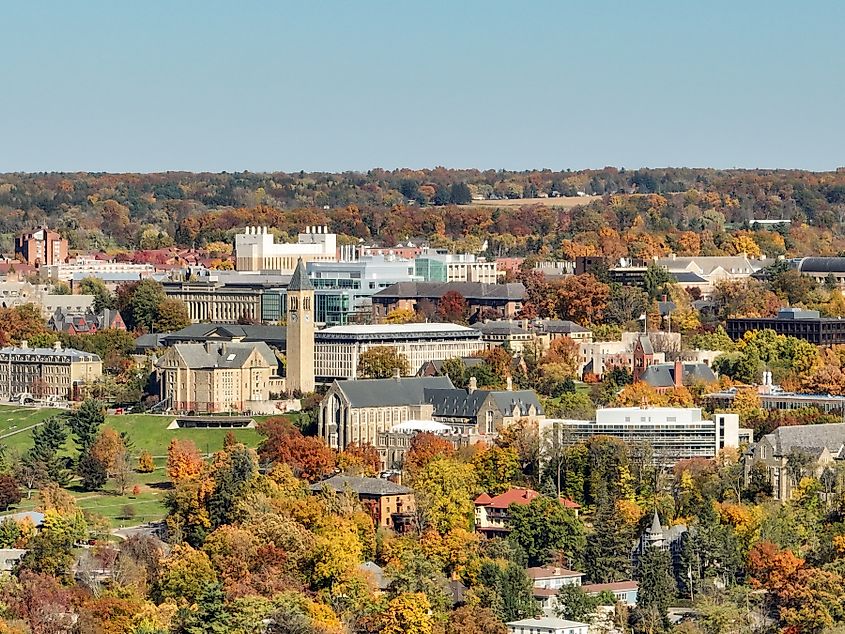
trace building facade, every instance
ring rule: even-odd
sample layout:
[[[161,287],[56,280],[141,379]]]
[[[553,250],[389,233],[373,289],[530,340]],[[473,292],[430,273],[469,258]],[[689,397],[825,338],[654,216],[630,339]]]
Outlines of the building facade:
[[[428,249],[416,258],[414,262],[414,273],[426,282],[472,282],[494,284],[498,281],[498,274],[496,261],[488,261],[482,258],[478,258],[473,254],[451,254],[442,249]]]
[[[311,393],[315,388],[315,333],[314,290],[306,272],[304,262],[300,258],[287,289],[287,317],[286,386],[288,392]]]
[[[152,276],[155,272],[155,267],[151,264],[143,264],[127,262],[121,262],[110,260],[101,260],[94,257],[79,256],[72,261],[67,262],[63,260],[59,262],[54,262],[42,267],[41,272],[42,279],[53,281],[62,281],[73,285],[86,278],[91,277],[107,281],[110,276],[123,275],[124,281],[135,281]]]
[[[383,346],[393,347],[409,361],[408,374],[413,375],[426,361],[443,360],[456,357],[468,357],[484,350],[485,345],[478,330],[453,324],[429,323],[414,323],[412,324],[352,325],[331,327],[315,332],[315,374],[319,382],[329,382],[336,379],[354,379],[358,377],[358,365],[361,353],[374,347]]]
[[[714,458],[721,449],[728,447],[737,448],[751,441],[752,431],[740,428],[737,414],[718,413],[710,420],[702,418],[702,409],[696,408],[648,407],[598,408],[594,421],[555,419],[546,419],[540,423],[541,437],[545,434],[551,434],[564,446],[584,442],[597,435],[612,436],[632,445],[644,444],[651,447],[654,463],[663,466],[672,466],[679,460],[696,457]]]
[[[281,387],[282,381],[276,374],[278,364],[275,356],[266,343],[243,343],[208,341],[204,343],[175,344],[155,363],[161,399],[168,402],[170,410],[186,413],[221,413],[248,412],[265,408],[273,390]]]
[[[747,331],[770,329],[779,334],[800,338],[820,346],[836,345],[845,343],[845,320],[834,318],[821,318],[819,311],[794,308],[782,308],[776,317],[764,318],[728,318],[726,324],[726,330],[729,337],[734,340],[740,340]]]
[[[247,227],[244,233],[235,235],[235,266],[237,271],[276,271],[282,273],[292,274],[300,258],[305,262],[330,262],[338,259],[336,234],[329,233],[326,226],[311,226],[303,233],[299,233],[297,243],[276,243],[274,234],[269,233],[268,227]]]
[[[509,507],[514,504],[524,506],[540,496],[538,492],[531,489],[516,487],[493,497],[484,492],[474,500],[475,510],[475,530],[486,538],[505,537],[511,532]],[[560,504],[571,511],[577,516],[580,506],[571,500],[562,497],[558,499]],[[567,583],[556,584],[549,581],[538,584],[538,577],[534,577],[536,587],[554,588],[558,589]],[[572,573],[579,575],[577,579],[571,581],[572,585],[580,585],[580,573]],[[544,569],[533,569],[538,572]]]
[[[57,265],[64,262],[68,256],[68,243],[58,232],[50,230],[47,226],[42,226],[31,232],[23,234],[15,239],[15,255],[24,262],[32,266],[40,266]]]
[[[379,478],[336,475],[311,485],[310,490],[315,493],[327,490],[340,494],[350,491],[357,497],[373,520],[376,528],[387,528],[401,532],[412,525],[416,508],[413,490],[385,479]]]
[[[383,320],[390,311],[396,309],[404,309],[417,310],[426,305],[434,307],[447,292],[455,292],[465,298],[471,319],[492,318],[516,318],[526,298],[525,286],[521,283],[492,284],[474,283],[405,282],[396,284],[381,291],[372,296],[373,316],[376,322]]]
[[[73,349],[62,348],[58,343],[52,348],[30,348],[24,341],[17,347],[5,347],[0,350],[0,397],[5,400],[18,398],[22,395],[29,395],[38,400],[79,400],[84,396],[86,388],[102,377],[102,361],[98,355]]]

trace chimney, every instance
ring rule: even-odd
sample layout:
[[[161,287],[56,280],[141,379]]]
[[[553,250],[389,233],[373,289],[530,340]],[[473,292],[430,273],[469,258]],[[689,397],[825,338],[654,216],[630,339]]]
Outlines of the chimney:
[[[512,391],[513,389],[512,377],[508,376],[506,379],[506,390],[508,391]]]
[[[56,351],[60,351],[62,349],[62,345],[61,341],[56,341],[53,345],[53,349]]]
[[[473,376],[469,378],[468,391],[471,395],[477,388],[477,380],[475,376]]]
[[[26,340],[21,340],[19,346],[22,349],[28,349],[28,341]]]
[[[674,387],[679,388],[683,386],[683,364],[680,358],[677,358],[674,363]]]
[[[393,378],[394,380],[399,381],[401,377],[400,371],[399,367],[394,369]]]

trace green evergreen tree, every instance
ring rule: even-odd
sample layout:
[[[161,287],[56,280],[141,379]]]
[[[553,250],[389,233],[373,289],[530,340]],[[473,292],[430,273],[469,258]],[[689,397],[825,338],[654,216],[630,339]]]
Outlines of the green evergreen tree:
[[[676,584],[672,571],[672,561],[671,554],[666,550],[656,547],[648,547],[640,559],[637,574],[637,579],[639,583],[638,600],[638,610],[645,622],[652,622],[656,619],[661,623],[664,629],[668,626],[668,609],[677,592]]]
[[[99,401],[92,399],[86,399],[78,409],[68,414],[67,419],[75,440],[80,449],[80,454],[84,454],[93,444],[100,429],[105,420],[105,413],[103,405]]]
[[[557,500],[539,496],[526,505],[512,504],[509,508],[510,523],[512,530],[510,537],[526,551],[531,566],[543,565],[549,562],[554,554],[560,552],[564,553],[571,565],[580,560],[584,545],[583,526],[577,517]]]
[[[108,478],[106,467],[92,455],[90,451],[87,451],[80,456],[76,470],[81,479],[83,487],[88,491],[95,491],[101,489],[105,484]]]
[[[183,609],[181,613],[181,624],[176,631],[180,634],[226,634],[231,631],[229,626],[230,616],[225,608],[224,597],[222,586],[218,583],[209,583],[198,597],[195,610]]]
[[[235,445],[229,452],[228,461],[225,466],[215,472],[214,477],[215,485],[209,499],[208,506],[210,517],[214,528],[233,522],[236,503],[248,482],[257,474],[257,468],[252,452],[242,445]]]
[[[596,583],[608,583],[630,579],[631,571],[631,549],[633,541],[633,535],[618,513],[613,499],[606,498],[597,509],[593,524],[593,531],[587,542],[584,559],[586,568],[592,581]]]

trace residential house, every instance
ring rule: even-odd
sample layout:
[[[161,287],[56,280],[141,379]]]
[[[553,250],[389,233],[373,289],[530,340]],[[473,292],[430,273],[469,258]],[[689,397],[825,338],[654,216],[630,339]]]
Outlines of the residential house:
[[[474,500],[475,510],[475,523],[476,531],[488,538],[506,536],[510,531],[509,518],[509,509],[512,504],[525,505],[542,495],[536,491],[526,488],[516,487],[494,497],[484,492]],[[570,510],[577,516],[581,506],[568,499],[562,497],[558,499],[561,505]]]
[[[665,527],[661,523],[657,510],[655,509],[651,525],[641,536],[638,542],[632,551],[632,559],[635,569],[642,555],[650,548],[657,548],[669,552],[674,566],[678,567],[681,563],[683,544],[683,535],[689,530],[685,524],[677,524]]]
[[[75,314],[57,309],[48,320],[48,328],[55,332],[61,332],[73,335],[78,334],[94,334],[101,330],[126,330],[125,324],[119,311],[106,308],[96,315],[91,309],[82,314]]]
[[[589,584],[582,584],[582,589],[585,593],[592,596],[607,592],[613,594],[617,601],[627,606],[632,607],[637,606],[638,594],[638,583],[633,580],[626,580],[617,582]]]
[[[400,531],[410,528],[413,524],[416,507],[414,493],[411,489],[382,478],[336,475],[311,485],[310,491],[317,493],[326,489],[335,493],[350,492],[357,497],[373,520],[376,527],[395,529]]]

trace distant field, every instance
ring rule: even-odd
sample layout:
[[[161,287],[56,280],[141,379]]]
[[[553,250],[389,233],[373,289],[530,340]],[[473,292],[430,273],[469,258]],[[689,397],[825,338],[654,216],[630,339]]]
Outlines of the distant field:
[[[580,205],[585,205],[595,200],[601,199],[601,196],[583,196],[579,197],[535,198],[508,199],[498,200],[474,200],[470,206],[493,207],[519,207],[533,205],[541,205],[549,207],[570,208]]]

